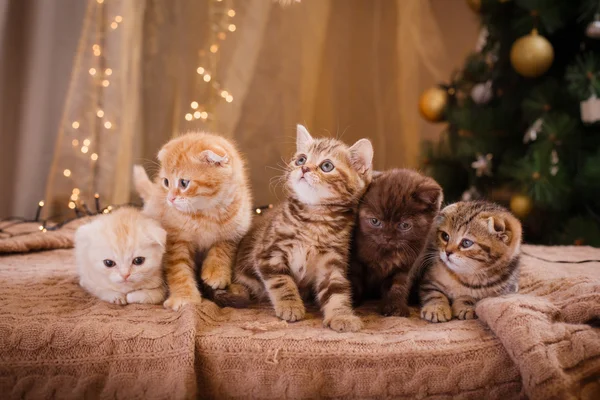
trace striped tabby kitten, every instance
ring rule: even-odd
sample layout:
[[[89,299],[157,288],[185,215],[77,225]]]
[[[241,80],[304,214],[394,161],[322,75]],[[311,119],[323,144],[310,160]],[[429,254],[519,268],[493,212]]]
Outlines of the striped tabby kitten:
[[[230,285],[232,268],[239,242],[250,227],[252,215],[252,203],[243,160],[234,145],[224,138],[217,135],[202,132],[185,134],[170,141],[157,153],[162,169],[153,184],[141,166],[134,166],[134,179],[137,189],[144,201],[144,212],[161,222],[168,234],[165,258],[165,274],[170,296],[164,303],[165,308],[176,310],[189,303],[201,302],[201,296],[197,285],[194,264],[194,253],[199,252],[205,255],[200,274],[202,281],[212,289],[221,289]]]
[[[505,208],[492,203],[479,201],[475,202],[459,202],[445,207],[441,212],[432,230],[428,245],[418,262],[419,278],[418,294],[421,302],[421,317],[431,322],[446,322],[455,317],[462,320],[476,318],[475,307],[476,302],[484,298],[516,292],[518,288],[519,262],[522,228],[520,222]]]
[[[302,125],[297,126],[297,152],[287,167],[285,175],[289,196],[281,205],[259,220],[241,242],[233,280],[241,285],[232,285],[231,292],[247,297],[251,296],[259,300],[269,298],[279,318],[289,321],[297,321],[305,316],[305,308],[302,299],[314,292],[324,315],[324,325],[341,332],[361,330],[362,322],[353,312],[351,304],[351,290],[347,275],[350,240],[359,200],[370,182],[373,151],[370,141],[363,138],[350,147],[335,139],[314,139]]]

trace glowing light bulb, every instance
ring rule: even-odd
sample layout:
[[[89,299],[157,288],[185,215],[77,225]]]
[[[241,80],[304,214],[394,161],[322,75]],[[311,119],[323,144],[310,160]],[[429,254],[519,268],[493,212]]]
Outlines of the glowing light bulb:
[[[191,104],[191,108],[193,109],[197,109],[199,105],[198,102],[194,101]]]
[[[101,54],[101,50],[99,49],[95,50],[94,51],[94,55],[96,56],[100,56]]]
[[[89,70],[89,74],[93,76],[95,75],[97,71],[96,70],[95,68],[90,68]]]
[[[235,10],[231,9],[227,12],[227,15],[230,17],[234,17],[236,14]]]
[[[116,22],[112,22],[110,25],[111,29],[115,30],[116,29],[118,28],[118,23]]]
[[[185,118],[187,121],[191,121],[193,118],[192,114],[191,113],[187,113],[185,116]]]
[[[104,3],[104,0],[97,0],[97,3],[100,4]]]
[[[76,208],[76,204],[72,201],[71,200],[68,204],[68,206],[70,209],[74,209]]]
[[[45,228],[41,225],[37,228],[41,231],[45,230],[43,229]]]
[[[226,33],[224,32],[219,32],[217,36],[219,38],[217,39],[224,40],[225,40],[226,36]]]
[[[221,91],[221,94],[220,94],[222,98],[226,98],[229,95],[227,91],[225,90]]]
[[[207,119],[208,115],[208,113],[204,111],[200,113],[200,117],[203,119]]]
[[[41,201],[37,204],[41,207],[43,207],[45,203],[43,202],[45,201]]]
[[[107,121],[106,123],[105,121],[104,127],[107,129],[111,129],[112,125],[111,122]]]
[[[97,161],[98,159],[98,154],[94,153],[92,153],[90,158],[92,159],[90,160]]]
[[[197,73],[201,75],[204,74],[205,70],[203,67],[198,67],[197,69]]]
[[[231,24],[228,26],[228,30],[231,32],[233,32],[237,29],[236,28],[235,24]]]
[[[107,68],[105,71],[105,75],[109,76],[112,75],[112,71],[113,72],[111,68]]]
[[[229,104],[230,103],[233,101],[233,97],[230,95],[229,94],[226,98],[226,100]]]
[[[256,211],[257,214],[261,214],[262,210],[259,208],[257,208]]]
[[[94,51],[98,51],[100,50],[100,46],[98,44],[94,44],[92,47]]]
[[[78,146],[79,142],[77,139],[73,139],[72,144],[74,147]]]
[[[78,129],[80,125],[78,121],[74,121],[72,124],[72,126],[74,129]]]
[[[122,16],[118,15],[115,17],[115,21],[118,23],[121,23],[123,19]]]
[[[89,139],[85,139],[83,142],[84,147],[85,146],[89,146],[91,142]]]
[[[71,198],[72,201],[77,201],[79,197],[77,194],[72,194],[70,198]]]
[[[195,113],[194,111],[193,117],[197,119],[201,117],[201,112],[197,111]]]
[[[212,53],[216,53],[218,50],[218,45],[214,44],[210,46],[210,52]]]
[[[98,110],[96,115],[100,118],[102,118],[104,115],[104,111],[100,109],[101,110]]]
[[[209,74],[205,74],[203,79],[205,82],[209,82],[211,80],[211,76]]]
[[[74,194],[80,195],[78,194],[80,194],[80,190],[78,188],[74,188],[72,192]]]
[[[82,146],[81,148],[81,152],[85,154],[89,151],[89,148],[86,146]]]
[[[64,176],[66,177],[70,177],[71,175],[71,171],[69,169],[65,169],[63,172]]]
[[[103,79],[102,84],[104,87],[108,87],[110,83],[108,80],[104,80]]]

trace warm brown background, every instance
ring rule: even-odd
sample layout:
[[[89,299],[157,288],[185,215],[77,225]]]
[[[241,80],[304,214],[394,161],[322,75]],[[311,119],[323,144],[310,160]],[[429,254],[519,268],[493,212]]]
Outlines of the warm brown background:
[[[304,0],[285,9],[269,0],[235,0],[237,30],[222,45],[219,75],[236,100],[232,103],[218,105],[216,122],[205,127],[182,119],[192,100],[196,101],[198,50],[206,44],[206,1],[186,0],[106,0],[124,16],[125,22],[136,20],[141,26],[125,31],[142,42],[140,60],[128,65],[140,82],[129,91],[130,79],[119,78],[117,66],[112,87],[126,93],[114,101],[115,139],[104,139],[94,191],[102,192],[104,200],[118,203],[128,201],[130,193],[129,168],[132,163],[150,164],[158,148],[176,132],[202,128],[216,130],[237,141],[248,160],[257,205],[276,201],[276,194],[269,187],[269,179],[278,172],[265,166],[275,166],[292,151],[296,122],[304,123],[314,135],[341,135],[349,143],[366,136],[374,142],[376,169],[417,165],[420,142],[423,138],[435,138],[443,126],[424,123],[418,115],[416,106],[419,93],[439,80],[447,79],[474,46],[478,30],[476,18],[462,0]],[[60,173],[66,167],[85,174],[85,168],[74,168],[72,148],[58,146],[53,154],[73,61],[87,5],[79,0],[0,0],[0,215],[32,215],[40,198],[63,201],[77,182],[65,180]],[[125,124],[126,116],[117,116],[122,104],[131,104],[132,90],[140,110],[134,124]],[[68,116],[85,107],[85,97],[75,98],[78,107],[71,105]],[[80,133],[62,129],[67,144]],[[55,166],[51,186],[45,191],[51,164]]]

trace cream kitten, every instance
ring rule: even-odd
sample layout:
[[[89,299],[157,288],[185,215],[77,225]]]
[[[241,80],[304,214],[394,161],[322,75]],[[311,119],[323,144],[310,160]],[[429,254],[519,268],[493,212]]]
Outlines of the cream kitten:
[[[165,249],[167,233],[158,222],[142,214],[138,209],[124,207],[108,215],[100,216],[90,223],[80,227],[75,233],[75,248],[78,271],[80,278],[80,285],[89,292],[102,300],[117,304],[139,303],[158,304],[164,301],[166,294],[166,286],[163,280],[162,260]]]

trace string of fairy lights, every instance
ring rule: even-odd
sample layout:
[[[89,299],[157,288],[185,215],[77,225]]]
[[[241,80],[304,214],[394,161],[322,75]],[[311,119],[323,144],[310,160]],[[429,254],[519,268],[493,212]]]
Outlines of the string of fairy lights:
[[[76,152],[77,157],[88,157],[91,163],[90,168],[94,169],[99,158],[98,133],[103,129],[107,131],[115,128],[115,124],[111,120],[102,106],[105,91],[111,84],[111,79],[114,70],[108,66],[104,46],[106,33],[117,30],[123,22],[123,16],[116,14],[108,18],[104,0],[90,0],[95,9],[94,14],[96,18],[96,28],[94,42],[89,49],[84,50],[92,53],[92,65],[87,71],[95,89],[92,101],[92,109],[95,113],[95,118],[84,125],[83,120],[75,119],[70,122],[71,132],[74,137],[71,142],[72,147]],[[87,207],[81,198],[83,193],[75,182],[74,171],[70,168],[65,168],[62,172],[63,176],[73,182],[73,188],[68,203],[68,207],[76,212]],[[97,204],[99,200],[99,194],[95,193],[94,197]],[[85,133],[81,135],[81,129],[88,129]],[[80,141],[80,136],[87,137]],[[80,118],[85,119],[85,115]]]
[[[210,32],[206,47],[199,50],[199,65],[196,69],[199,81],[197,84],[205,94],[203,97],[204,102],[195,99],[191,101],[189,110],[185,113],[184,117],[186,121],[202,120],[203,122],[213,119],[213,115],[214,109],[218,101],[233,102],[233,95],[223,87],[217,76],[221,44],[226,39],[228,35],[236,31],[237,27],[232,19],[237,15],[232,5],[232,0],[209,0],[209,18]]]

